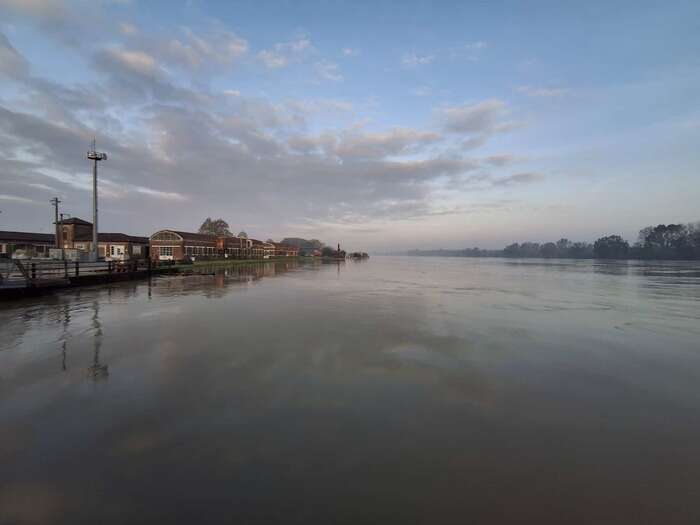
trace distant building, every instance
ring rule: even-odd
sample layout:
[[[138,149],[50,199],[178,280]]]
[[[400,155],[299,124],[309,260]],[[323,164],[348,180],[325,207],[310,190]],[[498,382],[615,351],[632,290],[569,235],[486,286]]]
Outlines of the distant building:
[[[268,242],[262,241],[255,239],[251,239],[253,244],[252,246],[253,256],[255,258],[269,258],[275,256],[275,249],[274,244]]]
[[[59,222],[57,232],[60,236],[59,242],[56,242],[56,236],[52,234],[21,232],[0,232],[0,256],[9,257],[16,257],[47,258],[51,255],[50,251],[57,246],[65,250],[89,253],[92,248],[92,224],[78,218],[70,218]],[[148,258],[149,243],[148,238],[128,235],[121,233],[98,233],[98,244],[99,256],[108,260],[125,260],[133,258]]]
[[[171,230],[161,230],[150,236],[150,255],[152,259],[164,261],[165,260],[180,261],[190,258],[205,257],[214,257],[219,255],[219,238],[215,236],[211,235]]]
[[[135,236],[119,233],[99,232],[98,237],[98,249],[99,257],[109,260],[127,260],[133,258],[149,258],[149,241],[148,237]],[[70,218],[59,222],[59,231],[61,235],[62,248],[88,252],[92,252],[92,223],[76,218]]]
[[[170,230],[161,230],[150,236],[150,248],[151,258],[155,260],[164,260],[181,261],[189,259],[206,258],[266,259],[273,257],[283,257],[298,256],[298,248],[279,243],[269,242],[249,238],[243,231],[237,236],[219,236]]]
[[[26,257],[48,257],[50,249],[55,247],[55,234],[50,234],[8,231],[0,231],[0,257],[10,258],[20,254]]]
[[[275,251],[275,257],[295,257],[299,255],[299,247],[281,243],[273,243]]]

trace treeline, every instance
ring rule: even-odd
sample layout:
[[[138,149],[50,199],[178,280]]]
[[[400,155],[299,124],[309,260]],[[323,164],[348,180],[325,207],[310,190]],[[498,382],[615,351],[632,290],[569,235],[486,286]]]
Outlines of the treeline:
[[[566,238],[555,242],[539,243],[534,242],[514,243],[501,250],[486,250],[478,248],[469,248],[461,250],[410,250],[407,255],[430,256],[484,257],[539,258],[592,258],[615,259],[677,259],[696,260],[700,259],[700,222],[692,224],[671,224],[646,227],[639,232],[638,239],[633,245],[618,235],[611,235],[600,238],[593,243],[581,242],[572,242]]]
[[[311,239],[309,240],[301,238],[293,238],[290,237],[282,239],[281,243],[297,247],[300,255],[312,255],[314,252],[323,250],[325,245],[320,241],[316,239]]]

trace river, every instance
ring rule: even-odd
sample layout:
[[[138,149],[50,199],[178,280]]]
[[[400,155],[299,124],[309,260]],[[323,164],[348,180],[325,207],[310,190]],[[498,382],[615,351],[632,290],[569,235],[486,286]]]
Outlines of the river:
[[[167,276],[100,287],[73,289],[50,296],[0,304],[0,523],[427,523],[611,523],[700,523],[700,265],[694,263],[375,257],[368,261],[333,264],[270,263],[213,269],[215,275]]]

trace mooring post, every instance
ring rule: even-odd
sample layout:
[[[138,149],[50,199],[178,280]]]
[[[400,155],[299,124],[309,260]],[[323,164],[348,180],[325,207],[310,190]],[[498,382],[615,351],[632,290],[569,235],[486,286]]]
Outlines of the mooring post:
[[[75,276],[78,277],[79,275],[79,261],[76,260],[75,263]]]
[[[69,276],[68,273],[68,261],[64,259],[63,264],[64,262],[64,275],[67,280]]]
[[[31,263],[31,275],[32,279],[36,279],[36,263]]]

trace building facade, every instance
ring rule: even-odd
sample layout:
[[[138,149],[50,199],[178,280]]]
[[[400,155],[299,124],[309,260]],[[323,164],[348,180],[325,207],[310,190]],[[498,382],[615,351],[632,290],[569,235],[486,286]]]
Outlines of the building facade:
[[[45,258],[53,257],[58,258],[80,259],[92,251],[92,223],[76,218],[59,221],[55,234],[0,231],[0,257]],[[99,257],[108,260],[123,260],[149,258],[149,241],[147,237],[134,236],[121,233],[98,233],[98,249]]]
[[[295,246],[290,245],[281,243],[271,243],[274,245],[275,257],[297,257],[299,254],[299,248]]]
[[[119,233],[98,233],[98,256],[107,260],[124,260],[148,258],[150,247],[149,238]],[[92,223],[76,218],[70,218],[59,222],[58,232],[61,236],[60,242],[61,248],[89,253],[92,251]]]
[[[150,236],[150,255],[153,260],[168,261],[182,261],[188,259],[202,257],[214,257],[218,256],[219,250],[219,239],[214,236],[196,233],[186,232],[171,230],[161,230]]]
[[[298,248],[278,243],[262,241],[248,238],[246,234],[242,232],[237,236],[218,236],[172,230],[161,230],[150,236],[150,252],[152,260],[171,261],[195,260],[201,258],[264,259],[274,257],[285,257],[298,256]]]
[[[50,234],[23,232],[5,231],[0,231],[0,257],[7,258],[17,257],[38,258],[49,257],[49,250],[55,247],[55,235]]]

